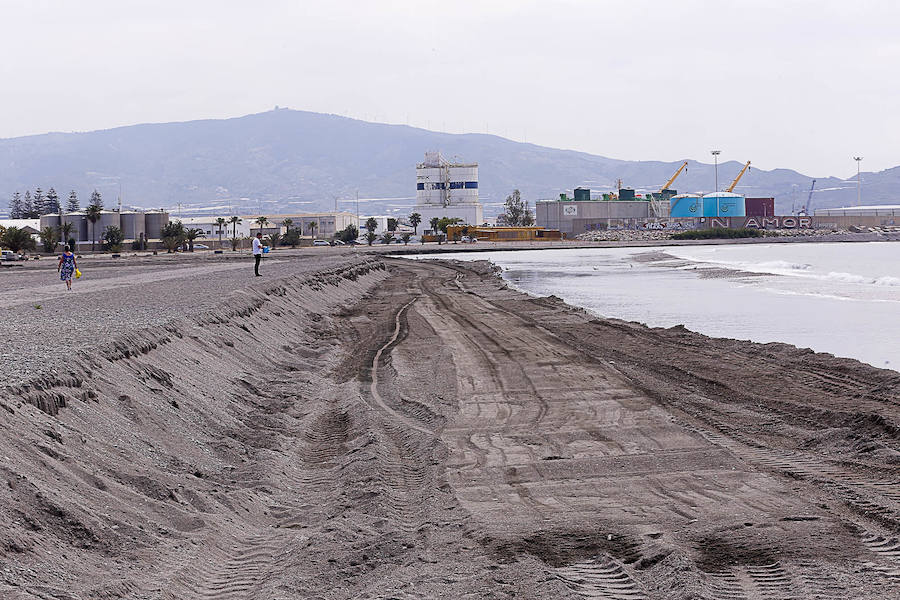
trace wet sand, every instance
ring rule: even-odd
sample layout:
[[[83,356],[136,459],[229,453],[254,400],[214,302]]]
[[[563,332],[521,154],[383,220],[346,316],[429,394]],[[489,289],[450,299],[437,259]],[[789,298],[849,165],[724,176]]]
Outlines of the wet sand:
[[[112,298],[140,316],[99,345],[80,339],[54,366],[0,388],[0,525],[0,598],[59,598],[887,598],[900,596],[900,374],[787,346],[713,339],[678,328],[663,330],[594,317],[552,298],[536,299],[508,290],[486,263],[435,263],[348,252],[312,253],[285,253],[262,283],[223,262],[183,267],[210,268],[135,285],[127,279],[42,302],[72,302],[83,312]],[[175,296],[184,306],[159,323],[150,319],[153,306]],[[157,264],[147,260],[127,276],[153,278]],[[29,308],[27,285],[20,285],[20,307]]]

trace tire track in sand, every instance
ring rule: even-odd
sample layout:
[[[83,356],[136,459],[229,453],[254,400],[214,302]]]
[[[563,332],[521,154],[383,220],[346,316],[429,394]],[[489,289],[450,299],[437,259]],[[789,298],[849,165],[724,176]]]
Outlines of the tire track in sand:
[[[380,409],[395,419],[403,423],[413,429],[433,438],[434,433],[418,423],[397,411],[387,404],[378,391],[379,374],[380,363],[383,353],[394,345],[399,338],[401,331],[401,321],[403,314],[418,298],[414,298],[402,306],[395,316],[395,325],[393,333],[390,339],[377,350],[372,361],[371,370],[371,374],[370,395]]]
[[[253,588],[266,580],[268,574],[274,569],[273,560],[277,551],[285,546],[287,539],[269,533],[249,536],[236,540],[233,546],[229,548],[218,546],[211,548],[205,553],[203,562],[192,565],[175,576],[178,587],[187,591],[190,598],[201,598],[215,600],[235,600],[256,597],[252,592]],[[169,593],[165,596],[172,599],[186,597]]]
[[[595,560],[585,561],[554,569],[554,575],[560,579],[570,590],[586,598],[617,600],[643,600],[647,597],[632,578],[619,563],[606,556]]]

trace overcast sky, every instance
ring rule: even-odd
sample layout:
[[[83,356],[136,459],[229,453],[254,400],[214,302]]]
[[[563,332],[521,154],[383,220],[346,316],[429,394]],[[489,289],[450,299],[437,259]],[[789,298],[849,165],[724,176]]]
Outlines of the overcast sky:
[[[710,149],[722,149],[721,160],[751,160],[759,168],[791,167],[811,176],[855,174],[854,155],[863,155],[863,171],[878,171],[900,163],[900,1],[664,1],[514,0],[382,2],[279,0],[0,0],[0,138],[54,131],[83,131],[129,124],[240,116],[279,106],[452,132],[488,132],[521,141],[632,160],[710,159]]]

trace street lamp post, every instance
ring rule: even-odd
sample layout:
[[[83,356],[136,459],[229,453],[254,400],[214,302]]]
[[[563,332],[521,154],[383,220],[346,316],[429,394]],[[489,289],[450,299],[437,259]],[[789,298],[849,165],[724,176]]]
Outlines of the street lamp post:
[[[712,150],[711,153],[714,157],[715,165],[715,191],[717,194],[718,190],[717,163],[718,156],[721,154],[721,150]]]
[[[860,206],[861,189],[860,166],[861,161],[863,157],[852,157],[857,163],[858,176],[857,177],[857,206]]]

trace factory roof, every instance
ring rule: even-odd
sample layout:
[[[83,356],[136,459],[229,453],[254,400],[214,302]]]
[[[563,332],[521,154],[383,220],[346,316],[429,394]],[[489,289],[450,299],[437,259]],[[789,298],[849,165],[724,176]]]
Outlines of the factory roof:
[[[892,205],[867,205],[861,206],[839,207],[819,209],[816,212],[820,210],[825,211],[845,211],[868,210],[900,210],[900,204],[896,204]]]

